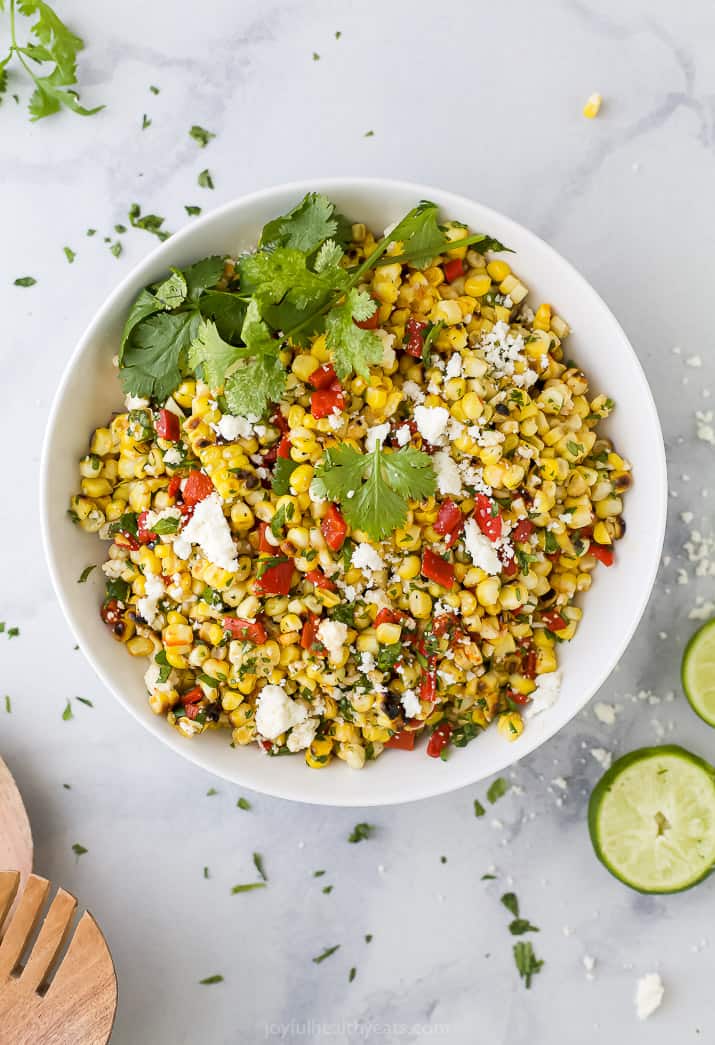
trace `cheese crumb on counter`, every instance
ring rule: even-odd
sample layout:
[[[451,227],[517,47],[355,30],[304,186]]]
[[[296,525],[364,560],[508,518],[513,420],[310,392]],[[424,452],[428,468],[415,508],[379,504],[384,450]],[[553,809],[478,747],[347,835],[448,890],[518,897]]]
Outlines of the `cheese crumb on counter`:
[[[655,1012],[661,1004],[664,996],[664,986],[659,973],[650,973],[645,975],[638,980],[635,997],[636,1012],[639,1020],[645,1020]]]
[[[537,676],[537,687],[531,694],[531,702],[525,706],[523,714],[525,718],[529,719],[553,706],[559,700],[562,673],[558,670]]]

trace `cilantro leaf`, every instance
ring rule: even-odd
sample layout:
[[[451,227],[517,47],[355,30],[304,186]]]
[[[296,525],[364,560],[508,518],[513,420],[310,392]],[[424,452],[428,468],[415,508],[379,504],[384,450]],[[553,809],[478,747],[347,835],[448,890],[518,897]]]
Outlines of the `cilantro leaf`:
[[[507,892],[501,898],[501,902],[510,913],[517,919],[519,915],[519,908],[518,899],[513,892]]]
[[[155,235],[160,241],[164,241],[170,237],[171,233],[161,227],[165,219],[155,214],[150,214],[142,215],[140,205],[135,202],[131,204],[128,214],[129,220],[132,227],[141,229]]]
[[[133,329],[143,320],[153,314],[162,310],[163,306],[149,291],[144,289],[139,294],[133,302],[125,323],[120,344],[119,359],[121,365],[125,345]]]
[[[201,294],[198,303],[198,307],[204,317],[213,320],[221,337],[226,341],[233,343],[240,339],[240,334],[246,315],[247,304],[236,294],[215,290],[210,290]]]
[[[326,292],[334,288],[321,275],[308,269],[306,255],[300,251],[290,248],[279,247],[270,252],[264,250],[240,259],[239,266],[242,291],[253,295],[259,305],[279,303],[286,297],[301,311],[312,307],[323,298]],[[342,271],[343,280],[347,281],[347,274]]]
[[[326,333],[328,346],[331,350],[336,373],[341,380],[345,380],[353,370],[366,379],[369,379],[369,366],[378,363],[382,358],[384,349],[382,339],[372,330],[365,330],[358,327],[354,321],[364,321],[374,314],[377,305],[367,292],[353,288],[347,293],[343,302],[331,309],[326,318]]]
[[[278,356],[261,355],[252,362],[247,362],[230,376],[226,383],[225,394],[228,405],[232,413],[242,416],[262,417],[266,411],[269,404],[279,400],[285,387],[286,373]]]
[[[198,366],[203,366],[205,380],[211,389],[215,390],[223,386],[227,369],[240,358],[242,350],[229,344],[222,339],[215,324],[211,321],[201,320],[195,340],[190,345],[188,355],[188,365],[195,370]]]
[[[539,928],[530,923],[528,919],[516,918],[508,925],[509,932],[513,935],[522,935],[527,932],[540,932]]]
[[[407,516],[407,498],[421,499],[432,495],[436,488],[436,476],[429,456],[410,447],[405,447],[395,452],[385,452],[379,443],[372,452],[363,455],[346,444],[329,448],[317,466],[310,492],[315,496],[339,502],[346,520],[354,528],[364,530],[373,540],[381,540],[395,529],[403,525]]]
[[[92,115],[101,110],[103,106],[88,110],[79,103],[77,91],[71,88],[77,83],[77,55],[84,47],[84,41],[67,27],[45,0],[17,0],[17,11],[24,16],[37,19],[30,28],[38,43],[29,42],[23,46],[19,46],[15,32],[15,20],[11,18],[11,45],[24,69],[35,83],[35,89],[29,102],[29,111],[33,121],[58,112],[63,105],[79,115]],[[55,65],[47,75],[38,76],[26,59],[38,64],[49,63]]]
[[[172,269],[172,275],[158,286],[155,293],[155,298],[165,309],[170,310],[176,309],[185,301],[187,294],[187,282],[183,273],[177,269]]]
[[[276,459],[272,481],[272,490],[279,496],[290,494],[290,478],[293,472],[298,466],[298,462],[294,461],[290,458],[285,458],[279,457]]]
[[[543,966],[544,961],[536,959],[531,942],[520,941],[514,945],[513,952],[516,966],[520,976],[524,980],[526,988],[530,989],[532,976],[539,972]]]
[[[124,347],[120,377],[124,391],[133,395],[143,396],[163,401],[174,391],[181,381],[185,355],[191,343],[196,338],[201,318],[193,312],[161,313],[151,315],[135,326]]]
[[[206,147],[210,140],[216,137],[215,134],[198,125],[193,125],[188,132],[190,137],[202,148]]]
[[[192,300],[196,300],[206,291],[216,286],[223,275],[225,263],[225,255],[211,255],[189,266],[183,270],[188,290],[187,296]]]
[[[327,197],[317,193],[308,193],[299,204],[286,214],[268,223],[261,233],[260,246],[272,245],[292,248],[310,254],[326,240],[334,236],[338,229],[338,222],[334,216],[335,206]]]
[[[390,233],[388,242],[402,242],[402,250],[399,254],[384,257],[376,264],[389,264],[407,262],[417,268],[423,269],[429,266],[431,260],[445,251],[453,248],[457,241],[450,241],[446,233],[446,228],[438,223],[438,208],[436,204],[423,200],[404,217]],[[459,239],[459,245],[471,245],[480,252],[508,250],[499,241],[483,233],[467,234],[465,229],[465,237]]]

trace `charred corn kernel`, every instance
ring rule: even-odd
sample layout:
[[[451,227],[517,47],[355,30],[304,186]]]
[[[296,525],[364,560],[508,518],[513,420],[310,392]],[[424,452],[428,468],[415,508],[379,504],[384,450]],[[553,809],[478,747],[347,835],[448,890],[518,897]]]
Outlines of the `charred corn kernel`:
[[[550,327],[552,311],[550,304],[542,303],[536,310],[532,326],[537,330],[548,331]]]
[[[100,427],[96,429],[93,434],[90,446],[91,453],[101,456],[108,454],[112,451],[113,445],[112,435],[109,429]]]
[[[623,503],[621,498],[616,496],[610,496],[598,501],[595,505],[595,511],[598,518],[602,520],[612,517],[621,515],[623,510]]]
[[[464,290],[466,294],[474,298],[479,298],[486,294],[489,290],[491,286],[491,277],[487,273],[481,272],[477,272],[469,275],[465,280],[464,285]]]
[[[609,545],[613,542],[606,523],[601,521],[595,525],[593,533],[593,538],[596,543],[604,545]]]
[[[425,620],[429,618],[432,610],[432,599],[428,593],[420,590],[412,590],[409,595],[409,611],[415,618]],[[380,630],[378,627],[378,635]]]
[[[292,371],[301,382],[307,383],[310,376],[321,364],[314,354],[307,353],[303,353],[295,356],[291,367]],[[289,425],[293,427],[300,422],[291,423],[289,418]]]
[[[376,630],[376,637],[379,644],[384,645],[390,645],[399,642],[402,630],[399,624],[387,622],[380,623]]]
[[[170,623],[164,629],[162,633],[162,639],[165,646],[169,648],[174,648],[179,652],[184,648],[188,651],[191,645],[193,638],[193,632],[191,628],[188,624]]]
[[[380,410],[386,405],[388,394],[384,388],[368,387],[365,393],[365,399],[368,405],[374,410]]]
[[[523,721],[519,712],[508,712],[500,715],[497,724],[499,732],[510,741],[514,741],[522,734],[524,727]]]
[[[453,300],[444,299],[437,302],[434,307],[431,315],[434,322],[442,321],[448,326],[459,324],[462,320],[462,312],[458,302]]]
[[[589,119],[595,118],[599,113],[602,103],[602,97],[600,93],[594,91],[588,98],[582,110],[583,116]]]
[[[399,576],[404,580],[409,580],[413,579],[419,575],[421,567],[421,561],[419,557],[415,555],[409,555],[402,559],[397,570]]]
[[[493,260],[487,264],[487,272],[493,281],[500,284],[505,279],[511,274],[511,268],[504,260]]]

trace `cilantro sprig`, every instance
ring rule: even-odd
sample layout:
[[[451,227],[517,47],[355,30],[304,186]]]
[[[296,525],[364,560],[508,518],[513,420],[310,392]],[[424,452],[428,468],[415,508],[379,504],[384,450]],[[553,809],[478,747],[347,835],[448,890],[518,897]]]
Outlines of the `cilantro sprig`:
[[[125,325],[120,356],[121,377],[126,393],[165,399],[189,373],[199,373],[214,391],[222,390],[229,409],[235,414],[259,418],[282,396],[287,376],[281,350],[290,345],[306,345],[312,336],[324,332],[338,378],[344,382],[354,372],[369,380],[371,366],[380,362],[385,348],[377,332],[360,326],[373,315],[377,306],[363,285],[370,270],[382,263],[407,262],[422,269],[444,251],[471,244],[480,250],[505,248],[482,232],[450,240],[455,226],[440,225],[437,205],[423,200],[380,241],[360,265],[350,267],[344,249],[351,237],[351,223],[321,194],[309,193],[292,210],[264,226],[257,251],[239,257],[234,273],[225,278],[223,259],[206,259],[183,271],[175,270],[162,284],[144,289],[135,300]],[[374,497],[385,494],[389,521],[379,531],[387,533],[404,518],[404,498],[427,496],[410,485],[400,470],[407,459],[396,454],[369,468],[354,515],[370,518],[376,511]],[[131,223],[165,238],[161,217],[143,215],[135,204],[130,215]],[[190,275],[198,269],[203,273],[198,281]]]
[[[378,441],[373,451],[363,454],[346,444],[329,448],[317,466],[311,489],[312,496],[340,503],[345,520],[355,529],[363,530],[375,541],[381,540],[394,530],[404,525],[407,515],[409,499],[421,500],[433,495],[436,489],[436,476],[430,456],[410,446],[406,446],[396,451],[385,451]]]
[[[81,116],[91,116],[103,109],[102,105],[89,109],[81,105],[77,91],[77,56],[84,48],[84,40],[69,29],[45,0],[8,0],[10,46],[6,56],[0,59],[0,100],[8,85],[8,67],[14,56],[35,85],[28,107],[31,120],[35,121],[58,112],[63,106]],[[18,40],[18,15],[35,20],[28,30],[35,39],[22,44]],[[5,10],[4,0],[0,0],[0,12]]]

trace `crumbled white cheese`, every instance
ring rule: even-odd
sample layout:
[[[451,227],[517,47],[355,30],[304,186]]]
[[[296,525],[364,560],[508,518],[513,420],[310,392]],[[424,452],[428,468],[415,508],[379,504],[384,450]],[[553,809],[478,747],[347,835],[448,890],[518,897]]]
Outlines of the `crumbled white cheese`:
[[[700,355],[692,355],[687,357],[685,361],[688,366],[695,368],[700,368],[703,364],[702,359]]]
[[[165,586],[160,576],[149,574],[145,578],[145,595],[137,600],[137,610],[142,618],[151,626],[153,626],[158,610],[157,603],[165,595]]]
[[[420,405],[415,407],[414,418],[420,435],[428,442],[434,445],[439,443],[445,430],[450,415],[447,409],[443,407],[425,407]]]
[[[504,442],[506,437],[502,431],[489,429],[491,430],[480,431],[476,438],[477,443],[483,447],[493,447],[499,445]]]
[[[212,493],[197,504],[194,509],[194,513],[173,544],[174,551],[182,559],[188,558],[192,544],[198,544],[207,560],[211,563],[233,573],[238,569],[237,551],[228,523],[223,513],[221,501],[218,493]]]
[[[420,713],[421,707],[419,699],[416,693],[413,689],[407,689],[401,696],[401,701],[406,718],[414,718]]]
[[[607,771],[610,767],[612,763],[612,753],[603,748],[591,748],[590,752],[592,756],[599,764],[604,771]]]
[[[249,438],[253,436],[254,430],[253,426],[247,419],[237,416],[228,414],[224,414],[216,425],[212,425],[215,431],[224,439],[229,442],[233,442],[239,438]]]
[[[449,379],[458,377],[462,375],[462,358],[459,352],[454,352],[447,363],[445,374],[446,378]]]
[[[368,542],[361,542],[353,552],[351,560],[351,566],[362,570],[368,573],[372,571],[377,571],[383,569],[385,564],[376,550]]]
[[[514,336],[510,333],[508,324],[500,320],[491,331],[484,333],[481,342],[481,347],[485,358],[497,377],[501,377],[514,374],[514,364],[516,360],[523,359],[524,340],[520,335]]]
[[[598,702],[594,707],[594,715],[603,724],[611,726],[615,723],[616,715],[616,709],[614,705],[601,702]]]
[[[536,689],[531,694],[531,702],[524,707],[524,717],[529,719],[555,705],[560,695],[561,677],[561,670],[543,674],[538,676]]]
[[[696,599],[696,605],[688,612],[688,619],[695,620],[706,620],[715,615],[715,602],[708,600],[704,600],[702,596]]]
[[[697,426],[697,436],[699,440],[703,441],[715,446],[715,427],[713,423],[714,416],[713,411],[697,411],[695,415]]]
[[[464,537],[467,550],[472,559],[474,565],[482,569],[490,575],[498,575],[502,569],[502,565],[494,545],[479,529],[475,520],[470,518],[465,524],[464,531]]]
[[[336,431],[343,426],[345,419],[344,414],[335,407],[332,412],[328,416],[328,424],[333,431]]]
[[[125,405],[127,410],[131,410],[144,409],[150,405],[150,401],[146,398],[138,397],[128,394],[125,398]]]
[[[320,622],[317,633],[318,638],[325,647],[332,661],[338,661],[342,653],[344,645],[346,641],[348,628],[344,622],[334,621],[325,619]]]
[[[376,663],[374,655],[368,651],[362,651],[360,661],[358,666],[360,671],[366,674],[375,669]]]
[[[590,980],[594,979],[594,971],[596,963],[595,958],[587,954],[583,956],[582,961],[586,974],[586,978]]]
[[[316,717],[314,718],[308,718],[294,726],[289,733],[286,743],[288,750],[292,752],[297,752],[308,748],[314,739],[320,719]]]
[[[645,1020],[656,1011],[662,1002],[664,994],[664,986],[659,973],[650,973],[645,975],[638,980],[635,998],[635,1002],[638,1019]]]
[[[172,466],[176,466],[180,464],[182,460],[182,455],[179,449],[173,446],[165,451],[163,459],[165,464]]]
[[[441,451],[433,455],[432,460],[437,478],[438,491],[443,495],[459,495],[462,491],[462,481],[459,468],[457,464],[447,451]]]
[[[109,579],[118,579],[128,564],[125,559],[111,559],[101,565],[102,571]]]
[[[365,447],[367,452],[373,452],[378,442],[381,446],[389,434],[390,430],[390,424],[386,421],[385,423],[368,428],[365,438]]]
[[[396,439],[400,447],[407,445],[411,439],[411,433],[409,425],[405,424],[396,429],[395,433]]]
[[[267,685],[260,691],[257,702],[257,709],[255,721],[258,732],[267,739],[274,739],[291,728],[305,721],[308,716],[306,708],[292,700],[281,686],[275,685]]]
[[[383,343],[383,354],[379,364],[382,367],[388,369],[392,367],[396,359],[396,355],[393,347],[395,339],[395,335],[381,328],[376,328],[375,333]]]
[[[420,403],[424,402],[424,392],[416,382],[410,380],[403,382],[402,390],[405,395],[415,403]]]

